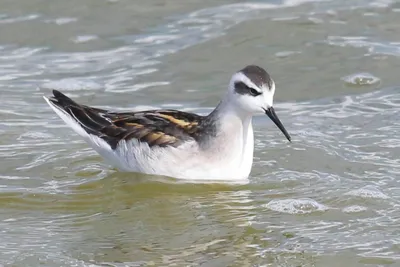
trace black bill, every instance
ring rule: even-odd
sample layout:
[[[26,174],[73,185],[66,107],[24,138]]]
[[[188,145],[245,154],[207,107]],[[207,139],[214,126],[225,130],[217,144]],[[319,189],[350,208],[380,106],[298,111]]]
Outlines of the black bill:
[[[291,142],[291,138],[290,136],[281,122],[275,112],[273,107],[271,107],[267,109],[264,109],[266,114],[275,124],[278,127],[288,140],[290,142]]]

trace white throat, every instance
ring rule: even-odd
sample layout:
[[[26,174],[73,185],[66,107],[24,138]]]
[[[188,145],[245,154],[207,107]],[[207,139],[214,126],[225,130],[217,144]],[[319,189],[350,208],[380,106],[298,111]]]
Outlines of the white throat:
[[[251,170],[253,160],[254,138],[252,124],[252,114],[240,110],[231,102],[229,102],[230,98],[225,98],[218,106],[212,115],[216,121],[217,127],[216,137],[210,140],[209,149],[214,150],[215,154],[219,157],[218,161],[227,161],[231,162],[232,172],[238,173],[242,176],[247,178]]]

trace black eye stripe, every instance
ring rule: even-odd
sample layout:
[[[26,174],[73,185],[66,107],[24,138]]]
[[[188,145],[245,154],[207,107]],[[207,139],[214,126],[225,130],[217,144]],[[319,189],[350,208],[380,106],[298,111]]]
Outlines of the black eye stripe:
[[[245,83],[241,82],[237,82],[234,84],[235,88],[235,92],[242,95],[248,94],[246,95],[257,96],[262,94],[256,90],[256,89],[248,87]]]
[[[261,94],[261,93],[256,90],[252,88],[250,88],[250,94],[254,96],[257,96]]]

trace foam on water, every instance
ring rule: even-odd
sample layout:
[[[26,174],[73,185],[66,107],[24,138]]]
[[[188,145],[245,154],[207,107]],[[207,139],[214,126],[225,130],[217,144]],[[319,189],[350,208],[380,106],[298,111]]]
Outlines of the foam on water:
[[[380,82],[380,79],[377,77],[369,73],[355,73],[357,74],[352,74],[348,76],[343,77],[342,80],[349,84],[354,85],[361,85],[359,86],[367,85],[371,85],[376,84]]]
[[[381,199],[389,199],[390,197],[385,194],[378,189],[377,187],[371,186],[365,186],[365,187],[347,192],[345,195],[353,196],[358,197],[364,198]]]
[[[289,199],[277,200],[273,200],[266,204],[265,207],[269,209],[274,211],[292,214],[306,214],[321,211],[325,211],[329,209],[327,206],[323,205],[312,199],[308,199],[306,198],[304,199]]]
[[[369,208],[366,207],[357,205],[352,205],[354,206],[349,206],[342,209],[343,212],[348,213],[357,213],[365,211]]]

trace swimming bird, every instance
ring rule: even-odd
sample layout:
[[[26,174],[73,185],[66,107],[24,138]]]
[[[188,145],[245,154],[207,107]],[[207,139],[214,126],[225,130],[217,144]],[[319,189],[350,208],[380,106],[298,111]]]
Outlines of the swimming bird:
[[[252,123],[252,116],[260,114],[267,114],[290,142],[291,138],[276,114],[273,107],[273,99],[275,91],[275,84],[265,69],[255,65],[249,65],[234,74],[230,80],[227,92],[214,110],[209,114],[205,116],[169,109],[150,110],[137,112],[114,112],[79,104],[57,90],[53,90],[53,96],[49,98],[44,98],[56,114],[108,162],[121,171],[159,175],[183,179],[200,180],[223,180],[232,181],[247,180],[253,163],[254,137]]]

